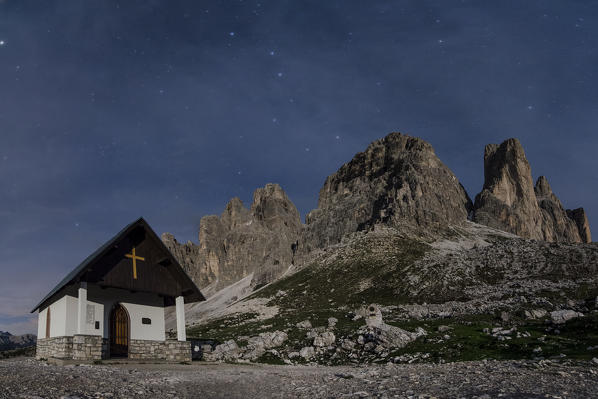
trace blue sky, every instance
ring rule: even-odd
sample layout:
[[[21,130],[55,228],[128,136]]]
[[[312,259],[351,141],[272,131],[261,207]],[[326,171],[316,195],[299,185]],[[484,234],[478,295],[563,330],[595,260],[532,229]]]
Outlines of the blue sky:
[[[429,140],[442,160],[456,173],[473,199],[483,184],[483,146],[517,136],[524,146],[535,178],[545,174],[566,208],[585,207],[592,226],[598,225],[597,125],[598,83],[598,1],[126,1],[59,1],[1,0],[0,5],[0,271],[0,329],[18,333],[33,330],[34,323],[27,313],[65,274],[124,225],[143,215],[158,233],[169,231],[182,241],[195,240],[200,217],[221,212],[229,199],[236,195],[249,204],[254,189],[272,181],[281,184],[303,216],[317,205],[317,194],[326,177],[372,141],[395,130]]]

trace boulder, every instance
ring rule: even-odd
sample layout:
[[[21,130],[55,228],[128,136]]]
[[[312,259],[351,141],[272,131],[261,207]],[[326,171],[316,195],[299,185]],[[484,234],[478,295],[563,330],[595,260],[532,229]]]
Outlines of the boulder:
[[[542,309],[530,309],[532,310],[527,310],[523,313],[527,319],[539,319],[545,317],[548,313],[546,310]]]
[[[550,313],[551,318],[553,323],[558,324],[562,324],[574,318],[581,317],[583,316],[583,314],[572,310],[557,310],[559,311],[554,311]]]
[[[300,356],[306,360],[309,360],[315,356],[315,350],[313,346],[308,346],[310,347],[304,347],[299,351]]]
[[[305,320],[296,324],[296,327],[302,329],[311,329],[312,327],[312,325],[310,321],[309,320]]]
[[[401,348],[420,337],[428,334],[420,327],[417,328],[415,332],[410,332],[397,327],[383,323],[377,326],[365,326],[359,330],[360,336],[364,338],[360,341],[365,342],[365,345],[370,344],[371,348],[374,348],[379,345],[388,349],[397,348]]]
[[[344,339],[341,345],[342,349],[349,351],[353,350],[356,344],[353,340],[348,339]]]
[[[241,350],[238,346],[234,340],[229,340],[217,346],[212,352],[204,354],[204,359],[208,361],[233,361],[238,359],[241,354]]]
[[[316,347],[327,347],[332,346],[335,342],[336,337],[335,337],[334,333],[330,332],[331,331],[326,331],[316,336],[314,339],[313,345]]]
[[[383,320],[381,310],[378,305],[374,304],[369,305],[361,307],[356,312],[357,315],[365,319],[366,325],[371,326],[377,326],[383,323]]]
[[[288,338],[288,335],[282,331],[261,333],[257,336],[252,337],[248,339],[248,343],[243,358],[251,360],[256,360],[270,349],[281,346]]]

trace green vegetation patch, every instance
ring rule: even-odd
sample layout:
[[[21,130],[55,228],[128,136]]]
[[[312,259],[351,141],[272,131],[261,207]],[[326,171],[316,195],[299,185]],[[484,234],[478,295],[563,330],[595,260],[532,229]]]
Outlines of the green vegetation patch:
[[[395,304],[409,301],[409,285],[403,280],[409,269],[417,260],[421,259],[430,248],[428,244],[415,240],[398,237],[384,237],[382,238],[370,238],[352,247],[350,251],[326,265],[313,264],[288,277],[273,283],[255,294],[254,297],[272,297],[275,304],[288,309],[318,309],[345,306],[353,307],[370,303],[387,304]],[[286,294],[276,298],[278,291],[282,291]]]
[[[594,313],[584,317],[571,320],[562,325],[555,326],[542,321],[528,321],[524,324],[516,326],[516,331],[505,336],[504,341],[484,332],[498,326],[493,320],[492,316],[469,317],[421,322],[415,321],[392,323],[400,327],[411,330],[419,326],[423,327],[428,332],[427,336],[420,338],[404,348],[392,351],[390,357],[428,353],[429,357],[421,360],[436,362],[442,360],[447,362],[489,359],[525,359],[562,357],[586,360],[598,356],[598,314]],[[451,327],[448,331],[439,332],[437,328],[441,325]],[[503,329],[511,329],[509,325]],[[446,334],[449,338],[445,339]]]

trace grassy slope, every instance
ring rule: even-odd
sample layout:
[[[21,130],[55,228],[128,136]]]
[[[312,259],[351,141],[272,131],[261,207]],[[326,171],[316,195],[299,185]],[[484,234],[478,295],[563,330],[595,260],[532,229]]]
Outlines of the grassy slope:
[[[414,282],[408,279],[419,271],[413,269],[416,261],[422,259],[432,248],[422,241],[402,237],[397,234],[374,234],[355,241],[343,248],[337,249],[294,274],[273,283],[247,298],[271,298],[270,303],[281,308],[277,316],[264,321],[255,321],[252,314],[235,314],[188,329],[189,336],[221,340],[234,339],[243,346],[243,336],[253,336],[265,331],[284,330],[290,335],[285,351],[290,352],[311,344],[305,337],[305,331],[294,327],[297,322],[309,319],[314,327],[326,326],[329,316],[339,320],[335,330],[337,338],[356,338],[355,332],[364,324],[362,320],[353,321],[351,312],[365,304],[395,305],[401,303],[426,302],[430,303],[461,299],[464,287],[472,281],[472,276],[458,277],[447,285],[443,278],[442,264],[424,270],[425,288],[414,293]],[[385,359],[407,354],[430,353],[425,361],[452,361],[491,358],[530,358],[540,356],[556,356],[562,353],[570,357],[583,358],[598,356],[598,314],[594,313],[581,319],[570,321],[557,333],[553,330],[548,331],[544,321],[527,321],[516,317],[508,325],[517,325],[520,332],[529,332],[530,336],[501,341],[483,332],[483,328],[491,328],[500,324],[494,315],[475,315],[439,320],[422,320],[400,321],[387,314],[390,323],[412,331],[419,326],[423,327],[429,334],[404,348],[387,354]],[[488,283],[500,283],[502,273],[494,274],[492,270],[481,268],[473,278]],[[346,353],[334,356],[329,354],[318,360],[324,363],[345,363],[350,361]],[[588,286],[574,296],[594,295],[596,286]],[[449,325],[452,329],[447,333],[437,333],[438,325]],[[380,357],[364,354],[363,361],[374,361]],[[263,358],[264,362],[275,362],[275,359]],[[539,353],[533,350],[539,347],[543,350]],[[496,241],[505,241],[501,236]],[[450,338],[442,339],[448,333]]]

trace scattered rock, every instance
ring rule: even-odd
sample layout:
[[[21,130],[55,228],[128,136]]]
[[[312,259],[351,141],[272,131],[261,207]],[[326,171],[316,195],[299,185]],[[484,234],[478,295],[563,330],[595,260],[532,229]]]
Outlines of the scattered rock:
[[[523,313],[527,319],[540,319],[546,316],[548,313],[546,310],[542,309],[533,309],[531,310],[527,310]]]
[[[221,344],[216,346],[212,352],[204,354],[205,360],[212,361],[223,361],[221,360],[229,361],[236,360],[241,355],[241,351],[237,344],[234,340],[229,340]]]
[[[320,334],[314,338],[314,340],[313,345],[317,347],[327,347],[332,346],[335,342],[335,338],[336,340],[334,333],[328,331]]]
[[[574,318],[581,317],[584,315],[582,314],[572,310],[557,310],[559,311],[554,311],[550,313],[551,318],[554,324],[562,324]]]
[[[310,321],[309,320],[305,320],[296,324],[296,327],[302,329],[311,329],[312,327],[312,325]]]
[[[309,360],[315,356],[315,350],[313,346],[308,346],[310,347],[303,347],[300,351],[300,356],[306,360]]]
[[[328,318],[328,327],[330,328],[334,328],[338,322],[338,319],[331,317],[332,318]]]
[[[342,349],[349,351],[353,350],[356,344],[353,340],[348,339],[344,339],[341,345]]]

